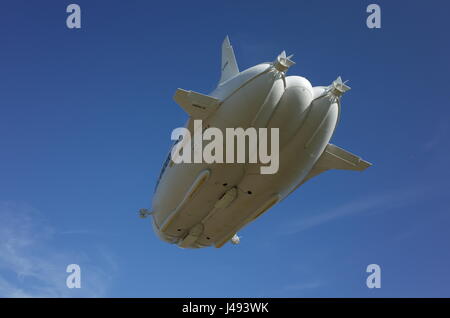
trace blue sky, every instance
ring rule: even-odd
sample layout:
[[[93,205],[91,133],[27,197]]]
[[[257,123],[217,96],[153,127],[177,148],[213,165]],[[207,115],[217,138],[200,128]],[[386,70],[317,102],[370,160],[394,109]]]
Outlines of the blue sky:
[[[65,25],[67,1],[8,1],[0,5],[0,296],[111,297],[450,297],[450,236],[449,185],[449,95],[450,47],[447,39],[449,3],[442,1],[377,1],[382,10],[382,29],[370,30],[365,25],[367,1],[219,1],[126,1],[77,1],[82,10],[82,30],[69,30]],[[187,115],[171,100],[177,87],[208,93],[214,88],[219,78],[221,41],[229,34],[241,69],[274,59],[284,48],[297,63],[288,74],[305,76],[315,85],[327,85],[339,75],[348,80],[352,90],[344,96],[341,120],[331,141],[375,164],[365,172],[331,171],[313,179],[240,233],[243,237],[239,246],[226,245],[221,249],[184,250],[158,240],[148,222],[137,218],[137,209],[150,206],[154,185],[169,147],[171,130],[184,124]],[[82,288],[76,291],[65,286],[67,264],[78,263],[82,270]],[[365,266],[374,263],[382,266],[382,289],[367,289]]]

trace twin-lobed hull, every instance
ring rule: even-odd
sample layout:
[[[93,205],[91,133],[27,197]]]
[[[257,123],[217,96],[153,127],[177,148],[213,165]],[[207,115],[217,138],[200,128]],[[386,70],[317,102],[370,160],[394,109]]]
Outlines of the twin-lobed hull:
[[[234,164],[226,163],[217,164],[195,163],[173,164],[170,160],[163,172],[154,196],[152,207],[153,226],[159,237],[165,241],[187,248],[194,248],[212,246],[220,247],[232,238],[235,233],[262,214],[289,194],[305,180],[325,150],[333,133],[338,119],[339,107],[337,100],[330,97],[322,86],[313,88],[306,78],[295,76],[286,77],[270,63],[258,65],[243,72],[219,86],[210,96],[220,101],[220,105],[215,112],[203,120],[203,125],[221,129],[238,127],[279,128],[279,171],[274,174],[260,174],[261,163]],[[193,133],[193,117],[187,123],[187,128]]]

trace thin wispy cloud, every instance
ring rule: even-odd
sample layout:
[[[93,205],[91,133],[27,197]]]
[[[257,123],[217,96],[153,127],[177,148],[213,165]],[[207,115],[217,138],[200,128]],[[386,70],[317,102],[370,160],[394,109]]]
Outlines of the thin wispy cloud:
[[[105,296],[111,283],[112,276],[116,269],[110,254],[100,250],[94,255],[90,255],[85,252],[75,251],[68,251],[56,243],[58,235],[54,228],[45,222],[39,212],[29,206],[12,202],[0,202],[0,297],[98,297]],[[65,268],[72,263],[79,263],[82,271],[82,289],[69,289],[66,285],[66,279],[68,275]]]
[[[286,234],[293,234],[305,231],[318,226],[347,217],[365,213],[377,213],[386,212],[398,207],[406,206],[413,203],[417,200],[425,195],[425,189],[403,189],[395,191],[373,195],[356,199],[335,207],[331,208],[324,212],[320,212],[312,216],[306,217],[300,217],[295,220],[290,220],[289,224],[284,224],[282,233]]]

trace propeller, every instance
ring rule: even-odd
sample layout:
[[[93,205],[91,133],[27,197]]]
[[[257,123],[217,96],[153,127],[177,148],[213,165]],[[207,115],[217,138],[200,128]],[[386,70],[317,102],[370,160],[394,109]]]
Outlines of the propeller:
[[[293,54],[286,56],[286,52],[284,51],[282,51],[273,63],[273,65],[278,71],[283,72],[287,71],[291,66],[295,64],[296,63],[290,59],[293,57]]]
[[[231,238],[231,243],[235,245],[237,245],[240,243],[240,239],[243,237],[238,236],[237,233]]]
[[[150,215],[152,214],[152,212],[144,208],[143,208],[141,209],[140,209],[138,213],[139,213],[139,217],[141,218],[145,218]]]
[[[348,81],[343,82],[341,76],[339,76],[329,87],[328,85],[327,91],[328,95],[332,98],[333,101],[340,100],[340,98],[343,94],[351,89],[352,88],[345,84]]]

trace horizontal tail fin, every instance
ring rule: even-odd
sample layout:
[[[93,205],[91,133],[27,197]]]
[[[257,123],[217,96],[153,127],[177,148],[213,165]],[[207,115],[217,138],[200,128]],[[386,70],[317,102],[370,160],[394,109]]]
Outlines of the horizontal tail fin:
[[[314,177],[328,170],[334,169],[343,170],[349,170],[362,171],[366,169],[372,165],[372,164],[349,152],[343,149],[332,144],[328,144],[323,153],[313,168],[307,176],[297,187]]]
[[[362,171],[371,166],[372,164],[349,152],[343,149],[332,144],[328,144],[324,152],[317,163],[316,167],[327,170],[333,169]]]
[[[192,118],[199,119],[204,119],[210,116],[219,106],[220,101],[217,99],[200,93],[184,90],[178,88],[173,98]]]

